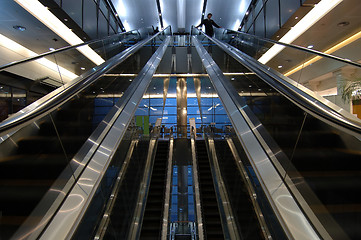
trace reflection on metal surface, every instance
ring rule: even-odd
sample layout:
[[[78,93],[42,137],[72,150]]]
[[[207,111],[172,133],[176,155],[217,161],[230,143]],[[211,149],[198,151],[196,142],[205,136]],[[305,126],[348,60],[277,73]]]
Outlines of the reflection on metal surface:
[[[68,213],[73,211],[81,207],[81,206],[85,199],[81,194],[70,194],[69,197],[71,204],[66,208],[61,208],[63,209],[59,210],[59,213]]]

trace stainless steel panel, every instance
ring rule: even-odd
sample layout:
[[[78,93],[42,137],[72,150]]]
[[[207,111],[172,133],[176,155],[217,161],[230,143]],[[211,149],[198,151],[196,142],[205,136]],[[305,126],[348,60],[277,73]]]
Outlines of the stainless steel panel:
[[[195,199],[196,214],[197,224],[198,234],[199,240],[203,240],[204,238],[204,232],[202,215],[201,202],[200,197],[200,193],[198,173],[198,167],[196,155],[195,144],[195,135],[191,133],[191,142],[192,162],[194,187]]]

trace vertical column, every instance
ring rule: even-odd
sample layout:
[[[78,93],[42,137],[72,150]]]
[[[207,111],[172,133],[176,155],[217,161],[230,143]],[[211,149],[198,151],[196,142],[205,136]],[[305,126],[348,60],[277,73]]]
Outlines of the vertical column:
[[[177,83],[177,133],[178,137],[187,137],[187,90],[186,79],[184,78],[178,78]]]

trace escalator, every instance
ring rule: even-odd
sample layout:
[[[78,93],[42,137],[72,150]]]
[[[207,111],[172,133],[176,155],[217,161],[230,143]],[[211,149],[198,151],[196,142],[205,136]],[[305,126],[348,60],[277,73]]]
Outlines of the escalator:
[[[118,194],[113,206],[110,214],[109,212],[109,224],[106,228],[104,235],[104,239],[126,239],[131,223],[130,219],[133,217],[133,210],[138,201],[136,201],[140,187],[140,183],[142,175],[144,171],[145,162],[147,157],[148,150],[149,144],[149,139],[145,139],[139,141],[136,147],[134,148],[133,153],[128,166],[121,185],[118,190],[119,194]],[[74,238],[81,237],[85,230],[79,229],[77,234]]]
[[[2,217],[1,221],[3,226],[2,234],[4,239],[9,238],[14,232],[24,221],[55,181],[74,155],[80,148],[91,133],[92,127],[92,122],[85,123],[84,119],[92,118],[93,108],[85,107],[84,100],[75,102],[71,101],[68,106],[61,109],[53,116],[46,118],[39,122],[39,133],[35,136],[25,136],[19,139],[14,153],[7,157],[2,158],[0,164],[0,182],[1,186],[0,197],[0,206],[9,206],[2,209]],[[57,128],[53,128],[55,123]]]
[[[236,103],[237,109],[246,118],[246,122],[256,134],[261,146],[267,151],[272,163],[276,168],[280,175],[288,184],[293,196],[311,221],[321,238],[344,239],[359,239],[361,235],[360,228],[356,227],[360,224],[360,212],[358,207],[361,203],[359,198],[361,177],[359,160],[361,159],[360,126],[360,121],[336,106],[324,100],[315,94],[270,68],[274,62],[266,66],[261,64],[252,58],[260,55],[272,46],[278,43],[237,32],[228,36],[228,40],[240,37],[236,40],[243,43],[235,48],[214,39],[211,55],[223,73],[242,72],[241,76],[224,77],[223,86],[232,96],[232,101]],[[342,66],[340,61],[332,56],[321,56],[326,58],[323,64]],[[301,73],[308,76],[305,72],[309,69],[305,67],[296,77],[298,82],[303,77]],[[251,165],[261,167],[266,161],[261,162],[254,159]],[[239,135],[242,146],[246,145],[250,140]],[[352,69],[359,64],[353,63],[346,66]],[[214,67],[214,76],[219,76],[219,70]],[[259,170],[252,173],[255,175],[264,170]],[[348,60],[342,59],[343,65]],[[291,46],[292,50],[300,48]],[[233,122],[236,129],[238,123]],[[237,49],[245,50],[246,54]],[[252,155],[250,151],[245,155]],[[302,49],[303,53],[307,51]]]
[[[129,76],[123,77],[120,73],[127,73],[140,72],[158,48],[154,46],[145,44],[158,36],[148,37],[148,32],[141,36],[137,32],[139,42],[135,42],[132,33],[130,38],[123,38],[127,33],[114,36],[99,41],[107,62],[99,66],[93,66],[80,77],[66,84],[2,122],[1,126],[0,191],[0,219],[0,239],[21,238],[41,235],[44,228],[67,196],[70,189],[76,186],[76,182],[87,167],[90,158],[94,156],[96,148],[101,144],[110,128],[107,124],[112,123],[117,119],[113,117],[117,109],[123,109],[129,99],[137,90],[137,85],[142,80],[133,79],[129,80]],[[129,128],[113,137],[113,143],[119,143],[116,137],[124,136],[123,143],[127,142],[127,136],[134,134],[133,128]],[[115,165],[111,165],[107,175],[108,182],[113,182]],[[47,54],[54,55],[69,51],[76,51],[74,46]],[[37,59],[29,59],[15,64],[28,64]],[[92,41],[88,44],[94,48],[99,46],[98,41]],[[92,171],[100,166],[98,162],[95,166],[88,167]],[[141,140],[139,153],[144,153]],[[21,127],[12,124],[17,121],[21,122]],[[158,38],[161,43],[166,37],[160,37],[160,33]],[[82,54],[78,53],[73,55],[74,59]],[[122,162],[118,159],[112,162],[118,164]],[[152,70],[145,67],[144,73]],[[2,66],[2,70],[8,68],[12,66]],[[127,187],[128,191],[132,191],[134,187]],[[109,46],[113,52],[107,52]],[[129,87],[134,82],[135,87]],[[86,181],[91,178],[82,178]],[[112,107],[118,103],[117,108]],[[113,40],[117,42],[116,46]]]
[[[231,150],[228,145],[227,141],[223,139],[215,139],[215,146],[219,164],[222,173],[222,177],[224,181],[233,211],[233,215],[237,223],[240,234],[243,240],[252,239],[264,239],[261,228],[260,223],[256,215],[253,204],[250,198],[250,193],[248,192],[246,184],[244,180],[241,175],[241,172],[237,166],[236,161],[233,155]]]
[[[200,198],[202,207],[202,211],[204,228],[206,239],[224,239],[220,214],[218,207],[217,199],[214,187],[210,163],[207,151],[206,144],[204,140],[196,140],[196,150],[197,156],[199,177],[200,193]]]
[[[66,104],[56,106],[34,124],[38,134],[27,137],[21,132],[15,151],[11,153],[11,158],[0,161],[1,181],[1,205],[10,207],[2,213],[1,223],[8,231],[2,231],[1,237],[10,238],[43,197],[56,192],[62,198],[51,198],[50,204],[56,204],[43,209],[51,212],[32,216],[47,219],[28,226],[17,237],[37,231],[33,238],[51,239],[56,238],[69,238],[124,239],[128,238],[157,239],[166,235],[180,239],[196,238],[205,235],[204,239],[227,239],[232,229],[244,240],[271,238],[277,239],[298,238],[304,234],[311,238],[359,239],[361,235],[358,225],[361,214],[359,207],[361,203],[358,197],[361,167],[358,161],[361,157],[359,140],[337,128],[326,124],[304,105],[285,95],[278,89],[240,63],[231,58],[229,53],[221,49],[218,42],[207,46],[217,64],[213,61],[197,40],[193,40],[204,66],[193,76],[210,78],[200,80],[192,87],[204,90],[194,93],[197,97],[189,111],[194,113],[194,119],[214,119],[206,123],[217,133],[209,139],[195,136],[195,153],[193,143],[189,144],[188,133],[180,134],[175,142],[173,173],[167,169],[169,141],[143,135],[148,129],[139,130],[135,124],[134,114],[170,41],[168,36],[154,54],[154,46],[148,46],[138,55],[132,56],[126,64],[96,77],[99,81],[90,85],[88,89],[73,95]],[[233,126],[236,149],[227,142],[225,132],[216,125],[223,107],[227,108],[227,112]],[[152,100],[148,91],[149,103],[156,98],[159,108],[166,106],[166,80],[163,85],[151,86],[155,94],[163,89],[163,103],[158,95]],[[207,98],[214,94],[221,99],[222,103],[214,101],[211,106],[201,107],[202,94]],[[164,206],[171,204],[174,208],[169,211],[172,218],[163,219]],[[246,164],[246,170],[241,170],[235,150]],[[173,223],[167,234],[162,227],[165,220]],[[150,58],[148,63],[138,65],[140,56],[146,56]],[[184,49],[184,57],[191,57],[195,49]],[[238,72],[239,81],[223,76]],[[192,177],[192,163],[196,157],[197,172]],[[166,191],[173,191],[170,202],[165,202]],[[199,180],[200,200],[194,185],[195,180]],[[267,233],[264,228],[273,224],[278,226]],[[194,231],[197,225],[203,225],[202,233]],[[147,105],[143,108],[150,112],[158,110]],[[133,72],[139,73],[135,79],[128,79]],[[256,189],[257,194],[249,190],[251,183]],[[186,104],[183,109],[175,104],[183,113],[187,113]],[[172,118],[177,119],[178,110],[174,110]],[[168,60],[172,58],[173,51],[168,51]],[[187,89],[191,85],[187,74]],[[8,140],[3,149],[13,143]],[[167,115],[163,120],[170,125]],[[287,200],[287,207],[281,205]],[[156,115],[150,117],[164,117]]]
[[[159,239],[161,232],[161,228],[163,221],[163,212],[165,188],[166,184],[165,182],[166,178],[167,169],[167,165],[169,146],[169,141],[163,140],[158,140],[156,154],[155,156],[152,174],[149,190],[147,198],[145,210],[143,218],[141,231],[140,235],[140,239]]]
[[[280,96],[276,97],[275,96],[271,99],[263,98],[259,98],[249,102],[249,106],[253,109],[262,110],[264,117],[259,116],[260,120],[268,130],[279,146],[289,158],[292,164],[289,168],[289,174],[295,178],[298,177],[304,179],[304,183],[315,195],[305,194],[305,200],[310,203],[311,209],[319,214],[321,219],[327,219],[327,224],[334,229],[347,229],[349,239],[359,239],[361,236],[361,231],[357,226],[361,213],[357,206],[361,205],[361,201],[359,197],[361,189],[359,184],[361,181],[361,164],[360,166],[361,153],[357,139],[351,138],[345,134],[296,108],[291,104]],[[275,117],[270,116],[282,115],[284,124],[280,126]],[[272,110],[267,112],[270,106]],[[301,123],[303,123],[301,131],[300,129]],[[336,230],[333,234],[337,235]],[[297,147],[295,144],[297,138]],[[318,199],[314,199],[316,195]],[[342,235],[338,237],[346,237]]]

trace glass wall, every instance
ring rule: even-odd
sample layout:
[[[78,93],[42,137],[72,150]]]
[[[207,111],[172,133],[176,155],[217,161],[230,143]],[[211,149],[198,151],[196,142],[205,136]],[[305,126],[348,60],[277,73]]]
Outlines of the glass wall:
[[[248,15],[246,15],[242,22],[240,26],[241,31],[256,35],[260,37],[264,37],[271,38],[290,18],[303,4],[306,0],[255,0],[250,6],[248,10]]]
[[[125,31],[124,27],[122,23],[117,15],[114,7],[110,1],[102,0],[80,0],[76,1],[72,0],[57,0],[56,3],[59,7],[54,7],[49,1],[41,0],[42,3],[60,19],[69,27],[75,31],[77,30],[73,28],[72,24],[76,25],[87,35],[92,39],[102,38],[116,33]]]
[[[17,112],[29,104],[37,100],[41,97],[44,95],[39,93],[34,92],[30,92],[23,89],[13,87],[4,85],[0,85],[0,122],[4,120],[10,115]]]

